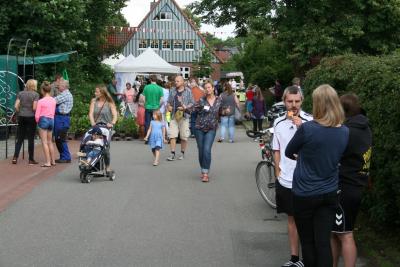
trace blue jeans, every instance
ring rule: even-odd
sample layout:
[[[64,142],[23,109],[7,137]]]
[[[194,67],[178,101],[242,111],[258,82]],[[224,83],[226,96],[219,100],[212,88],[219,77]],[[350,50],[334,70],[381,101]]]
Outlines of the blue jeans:
[[[208,174],[210,168],[211,162],[211,149],[215,138],[216,132],[215,130],[212,130],[205,132],[201,130],[196,129],[195,133],[197,145],[198,147],[199,161],[201,169],[201,172],[204,173]]]
[[[224,139],[225,137],[226,129],[228,129],[229,133],[229,140],[232,140],[232,142],[234,138],[235,124],[235,115],[230,115],[232,116],[222,116],[221,119],[221,126],[220,135],[220,139]]]
[[[190,123],[190,127],[191,135],[195,135],[195,130],[196,132],[195,125],[197,117],[197,114],[199,114],[195,111],[194,110],[191,114]]]
[[[153,118],[153,111],[155,110],[151,109],[145,109],[145,135],[146,135],[150,125],[150,123]]]
[[[57,115],[56,113],[54,120],[54,133],[56,146],[60,154],[60,159],[63,160],[71,160],[71,155],[68,148],[67,140],[66,136],[68,131],[70,127],[70,117],[67,115]]]

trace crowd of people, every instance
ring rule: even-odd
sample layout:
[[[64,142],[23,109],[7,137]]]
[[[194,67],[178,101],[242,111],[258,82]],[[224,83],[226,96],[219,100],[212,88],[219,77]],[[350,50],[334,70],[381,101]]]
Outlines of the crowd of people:
[[[66,135],[70,126],[70,115],[73,105],[73,99],[72,95],[69,91],[69,81],[63,79],[58,76],[53,84],[47,81],[43,82],[40,87],[41,100],[38,91],[37,93],[38,82],[33,79],[28,80],[24,90],[18,93],[15,104],[15,109],[18,115],[18,120],[17,137],[14,155],[12,161],[13,164],[17,164],[20,151],[25,135],[28,140],[29,165],[35,165],[39,163],[34,159],[34,138],[36,134],[36,128],[38,127],[46,162],[40,167],[49,167],[53,166],[57,163],[71,163],[71,155],[68,148]],[[54,135],[54,142],[60,155],[59,159],[55,159],[53,140]]]
[[[338,266],[339,255],[343,256],[345,267],[355,266],[357,251],[352,232],[361,201],[363,187],[367,184],[372,141],[372,136],[368,121],[356,95],[348,94],[339,97],[335,89],[328,85],[321,85],[312,92],[313,111],[311,115],[302,110],[303,94],[299,79],[295,78],[292,85],[283,90],[277,79],[273,89],[276,102],[282,100],[286,108],[285,114],[273,122],[274,133],[272,142],[276,180],[276,193],[277,213],[287,213],[290,260],[281,266],[302,267],[315,267]],[[218,142],[225,142],[226,132],[230,143],[234,143],[235,112],[240,109],[239,101],[230,82],[222,83],[217,90],[215,81],[207,80],[200,86],[198,80],[193,77],[186,82],[182,76],[176,76],[164,83],[155,75],[150,75],[148,81],[139,81],[133,86],[129,82],[122,93],[117,93],[114,80],[108,87],[97,85],[88,114],[92,128],[100,124],[110,129],[116,124],[118,117],[118,104],[123,100],[124,116],[135,118],[142,132],[142,136],[154,155],[153,166],[160,165],[160,151],[169,143],[170,153],[166,161],[184,160],[190,137],[196,139],[201,182],[210,182],[211,150],[220,124],[221,126]],[[18,116],[18,133],[12,163],[16,165],[25,133],[28,139],[29,164],[38,164],[34,158],[34,135],[38,126],[46,162],[41,167],[50,167],[58,163],[71,163],[71,157],[66,140],[73,100],[68,82],[59,76],[53,84],[45,81],[40,86],[41,99],[37,91],[37,81],[28,79],[25,90],[18,94],[15,106]],[[253,121],[254,131],[262,130],[266,107],[262,90],[256,85],[250,85],[246,92],[246,111]],[[107,149],[105,156],[106,171],[110,173],[110,153]],[[55,159],[53,139],[60,155],[59,159]],[[180,142],[180,154],[176,154],[178,138]]]

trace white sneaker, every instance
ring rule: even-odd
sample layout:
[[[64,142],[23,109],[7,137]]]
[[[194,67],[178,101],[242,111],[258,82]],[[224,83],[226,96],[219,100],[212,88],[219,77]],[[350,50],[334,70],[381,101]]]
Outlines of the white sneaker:
[[[181,154],[178,158],[178,160],[183,160],[184,158],[184,154]]]

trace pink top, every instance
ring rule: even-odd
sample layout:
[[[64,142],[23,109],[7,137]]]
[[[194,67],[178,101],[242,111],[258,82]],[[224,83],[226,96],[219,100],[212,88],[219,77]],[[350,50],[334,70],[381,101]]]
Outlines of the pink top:
[[[38,101],[36,110],[35,115],[35,119],[37,123],[41,117],[43,116],[49,118],[54,119],[56,104],[56,100],[52,97],[48,96],[43,98]]]
[[[135,93],[134,89],[126,90],[125,88],[124,93],[124,94],[126,98],[126,102],[128,103],[132,103],[134,102],[134,98],[136,95],[136,91]]]

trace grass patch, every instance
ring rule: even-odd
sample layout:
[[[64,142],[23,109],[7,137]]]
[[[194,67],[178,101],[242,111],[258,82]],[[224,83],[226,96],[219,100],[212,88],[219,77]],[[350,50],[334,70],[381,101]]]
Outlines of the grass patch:
[[[391,229],[384,229],[379,227],[375,227],[368,219],[365,214],[360,212],[356,224],[354,233],[360,256],[367,260],[366,267],[389,267],[400,266],[400,235],[398,231]]]

